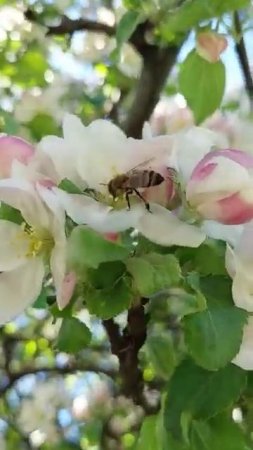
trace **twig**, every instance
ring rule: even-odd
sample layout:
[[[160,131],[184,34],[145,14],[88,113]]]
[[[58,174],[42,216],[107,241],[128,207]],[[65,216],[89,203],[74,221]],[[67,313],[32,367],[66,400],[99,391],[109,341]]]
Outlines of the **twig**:
[[[62,16],[59,24],[54,26],[47,25],[40,23],[39,17],[29,8],[25,13],[25,18],[31,22],[38,23],[47,27],[47,35],[57,35],[72,34],[77,31],[85,30],[99,33],[103,33],[109,36],[113,36],[115,33],[115,27],[106,24],[83,18],[73,20],[64,15]]]
[[[246,91],[247,91],[250,101],[250,108],[253,112],[253,81],[251,71],[244,41],[240,19],[238,11],[234,12],[234,24],[236,33],[239,37],[239,41],[235,43],[235,48],[241,68],[243,73]]]
[[[42,372],[56,375],[61,374],[61,375],[78,372],[78,371],[83,372],[91,372],[102,373],[108,376],[113,378],[117,375],[117,371],[113,369],[106,369],[97,365],[87,362],[88,363],[83,362],[73,363],[63,367],[54,366],[52,367],[43,366],[45,367],[29,367],[16,372],[9,373],[9,379],[5,385],[0,388],[0,397],[6,393],[16,382],[27,375],[40,373]]]

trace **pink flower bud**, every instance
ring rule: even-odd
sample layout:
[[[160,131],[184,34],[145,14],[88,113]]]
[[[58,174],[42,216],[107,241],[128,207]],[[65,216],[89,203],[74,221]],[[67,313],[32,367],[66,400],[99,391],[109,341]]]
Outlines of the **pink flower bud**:
[[[30,160],[34,153],[34,148],[31,144],[20,138],[14,136],[2,135],[0,138],[0,178],[8,178],[11,174],[11,169],[12,163],[15,159],[24,164],[28,164],[29,160]]]
[[[108,233],[104,233],[105,240],[106,239],[110,241],[114,242],[118,241],[119,237],[119,233],[109,232]]]
[[[197,35],[196,49],[198,54],[204,59],[211,63],[214,63],[218,61],[222,52],[226,49],[228,44],[225,35],[218,34],[212,31],[205,31],[207,32],[202,32]]]
[[[203,218],[215,220],[221,223],[232,225],[245,223],[249,221],[253,218],[253,175],[252,171],[253,165],[253,158],[251,155],[239,150],[227,149],[218,151],[211,151],[199,162],[193,171],[186,187],[186,196],[189,203]]]

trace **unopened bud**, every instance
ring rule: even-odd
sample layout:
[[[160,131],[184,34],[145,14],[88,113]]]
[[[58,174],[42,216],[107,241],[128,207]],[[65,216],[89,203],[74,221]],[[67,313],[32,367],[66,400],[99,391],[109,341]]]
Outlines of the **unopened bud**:
[[[207,32],[202,32],[197,35],[196,49],[198,54],[204,59],[211,63],[214,63],[218,61],[222,52],[226,49],[228,44],[225,36],[211,31],[205,31]]]

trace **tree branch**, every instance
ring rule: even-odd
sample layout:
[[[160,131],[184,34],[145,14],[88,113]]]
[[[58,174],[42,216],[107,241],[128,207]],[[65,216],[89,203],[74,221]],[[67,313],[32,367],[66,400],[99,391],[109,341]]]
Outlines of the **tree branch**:
[[[119,358],[120,369],[119,369],[122,381],[122,390],[123,394],[131,398],[138,404],[143,405],[143,389],[144,385],[141,371],[138,366],[138,353],[146,339],[146,331],[147,317],[144,310],[144,304],[139,305],[131,308],[128,312],[128,324],[121,335],[118,325],[114,323],[113,319],[105,320],[103,322],[105,328],[111,345],[111,351]]]
[[[234,14],[234,24],[236,32],[240,38],[239,42],[236,42],[235,47],[235,48],[241,68],[243,73],[245,85],[246,90],[248,94],[250,102],[250,108],[252,112],[253,110],[253,81],[251,71],[247,54],[246,50],[245,43],[242,32],[242,29],[240,19],[238,11],[237,10]]]
[[[141,137],[142,129],[144,124],[150,117],[159,99],[161,91],[171,70],[174,65],[181,46],[172,46],[164,48],[161,48],[157,46],[146,45],[142,50],[143,60],[143,65],[139,81],[137,85],[134,99],[126,120],[123,125],[123,129],[127,135],[136,138]]]
[[[82,362],[75,363],[70,364],[63,367],[54,366],[50,367],[45,366],[43,367],[30,367],[23,369],[18,372],[9,373],[9,378],[5,385],[0,388],[0,397],[6,393],[9,389],[13,387],[14,384],[22,378],[28,375],[33,374],[41,373],[42,372],[50,374],[59,375],[59,374],[63,375],[78,372],[78,371],[83,372],[92,372],[101,373],[113,378],[117,375],[117,371],[113,369],[106,369],[97,365],[87,362],[88,363]]]
[[[31,22],[38,23],[44,26],[46,26],[47,30],[47,35],[57,35],[72,34],[77,31],[85,30],[99,33],[103,33],[109,36],[113,36],[115,33],[115,27],[106,24],[83,18],[73,20],[64,15],[62,16],[59,25],[51,26],[40,23],[39,17],[29,8],[24,14],[27,20]]]

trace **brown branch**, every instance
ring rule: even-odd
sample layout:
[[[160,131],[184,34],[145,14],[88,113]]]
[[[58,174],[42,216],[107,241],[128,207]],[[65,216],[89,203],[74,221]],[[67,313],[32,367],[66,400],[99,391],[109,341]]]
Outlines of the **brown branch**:
[[[0,397],[6,393],[9,389],[13,387],[15,383],[25,376],[32,374],[36,374],[42,372],[50,374],[59,375],[63,375],[78,372],[92,372],[101,373],[106,375],[112,378],[117,375],[117,371],[113,369],[106,369],[97,365],[90,363],[79,362],[77,363],[72,363],[63,367],[54,366],[50,367],[45,366],[43,367],[29,367],[21,370],[17,372],[13,372],[9,373],[9,379],[6,384],[2,387],[0,387]]]
[[[142,49],[143,59],[143,65],[139,81],[137,85],[134,99],[131,107],[128,113],[127,118],[123,126],[123,128],[127,135],[136,138],[141,137],[142,129],[144,124],[150,117],[159,99],[163,87],[170,72],[176,61],[177,56],[181,46],[172,46],[164,48],[160,48],[157,46],[146,45],[146,47]]]
[[[120,366],[119,372],[120,372],[122,383],[122,393],[127,396],[132,398],[137,404],[143,404],[143,389],[144,385],[141,371],[138,366],[138,353],[145,341],[146,337],[146,330],[147,318],[144,310],[144,306],[141,304],[131,308],[128,312],[128,324],[121,335],[118,325],[114,323],[113,319],[103,321],[111,346],[112,353],[118,357]]]
[[[246,49],[245,42],[243,37],[241,24],[239,14],[237,11],[234,14],[234,24],[236,33],[239,37],[239,41],[235,43],[235,48],[238,58],[244,77],[245,87],[249,97],[251,111],[253,111],[253,81],[250,67]]]
[[[64,15],[62,16],[59,24],[54,26],[46,25],[40,22],[39,18],[30,8],[25,13],[25,18],[31,22],[39,23],[47,28],[47,35],[57,35],[72,34],[77,31],[85,30],[99,33],[103,33],[109,36],[113,36],[115,33],[115,27],[106,24],[83,18],[73,20]]]

